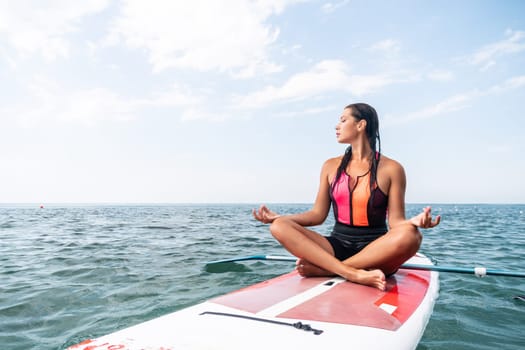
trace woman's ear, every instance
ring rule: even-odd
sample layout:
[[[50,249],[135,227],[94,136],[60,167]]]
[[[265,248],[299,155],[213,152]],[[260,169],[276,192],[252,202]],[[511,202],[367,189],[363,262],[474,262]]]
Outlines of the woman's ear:
[[[359,131],[364,130],[366,129],[367,121],[365,119],[361,119],[358,123],[358,129]]]

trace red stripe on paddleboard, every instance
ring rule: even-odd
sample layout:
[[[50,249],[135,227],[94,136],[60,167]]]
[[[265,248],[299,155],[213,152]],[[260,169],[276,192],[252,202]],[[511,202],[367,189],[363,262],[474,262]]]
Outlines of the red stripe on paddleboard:
[[[392,289],[374,303],[375,305],[379,307],[383,304],[391,305],[397,308],[391,315],[403,323],[406,321],[418,307],[426,294],[430,281],[430,271],[409,271],[403,270],[402,272],[398,272],[395,277],[398,281]]]
[[[408,272],[401,270],[393,276],[387,279],[387,292],[382,292],[372,288],[348,282],[339,284],[326,292],[311,299],[279,315],[279,317],[357,325],[392,330],[396,330],[408,319],[421,303],[428,289],[430,278],[430,272],[426,271]],[[389,307],[382,308],[381,304],[388,304],[395,311],[391,313],[387,311]]]
[[[330,279],[322,277],[316,278],[303,278],[295,271],[286,274],[245,288],[244,288],[216,298],[211,300],[211,302],[235,308],[241,310],[255,313],[272,306],[280,302],[312,288],[313,287]]]
[[[277,317],[356,325],[379,328],[390,330],[396,330],[408,319],[421,303],[428,289],[430,278],[430,271],[417,271],[401,270],[393,276],[387,279],[387,291],[383,292],[376,289],[349,282],[339,283],[325,292],[310,299],[276,316]],[[302,278],[295,271],[273,279],[215,298],[211,302],[250,312],[257,313],[331,279],[329,278]]]
[[[385,293],[382,291],[369,287],[348,282],[344,282],[336,285],[324,293],[314,297],[309,300],[278,315],[277,317],[326,322],[371,327],[393,330],[397,329],[400,325],[398,320],[375,305],[373,303]]]
[[[278,317],[347,324],[394,330],[398,329],[412,314],[417,308],[427,292],[430,281],[430,271],[417,271],[401,270],[387,279],[387,291],[383,292],[376,289],[349,282],[339,283],[327,291],[304,302],[278,315]],[[212,302],[248,312],[256,313],[294,296],[331,279],[329,278],[303,278],[294,272],[215,298]]]

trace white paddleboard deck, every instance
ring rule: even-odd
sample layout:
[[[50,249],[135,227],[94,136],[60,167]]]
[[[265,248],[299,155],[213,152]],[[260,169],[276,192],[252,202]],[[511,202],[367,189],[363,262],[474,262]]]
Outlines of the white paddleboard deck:
[[[340,278],[302,278],[295,271],[216,298],[199,304],[122,330],[93,340],[89,339],[68,349],[72,350],[161,349],[314,349],[415,349],[422,335],[432,312],[438,293],[439,285],[437,272],[401,269],[394,275],[388,278],[385,292],[376,289],[348,282]],[[407,262],[415,264],[431,264],[429,259],[419,254]]]

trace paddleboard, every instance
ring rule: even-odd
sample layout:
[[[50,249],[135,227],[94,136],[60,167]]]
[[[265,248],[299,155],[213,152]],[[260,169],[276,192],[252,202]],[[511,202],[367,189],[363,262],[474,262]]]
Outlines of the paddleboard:
[[[74,350],[154,349],[158,350],[177,349],[331,349],[343,348],[358,349],[415,349],[422,336],[433,309],[439,287],[438,272],[402,269],[387,279],[387,289],[383,291],[349,282],[341,278],[321,277],[303,278],[295,271],[209,300],[191,307],[94,339],[88,339],[67,349]],[[431,261],[423,255],[417,254],[406,263],[432,265]]]

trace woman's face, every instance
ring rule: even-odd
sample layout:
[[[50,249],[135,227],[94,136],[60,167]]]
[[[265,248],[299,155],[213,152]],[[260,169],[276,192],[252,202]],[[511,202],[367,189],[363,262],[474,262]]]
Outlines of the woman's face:
[[[361,124],[366,123],[364,120],[359,120],[352,115],[351,109],[347,108],[343,110],[343,112],[336,127],[336,138],[339,143],[351,143],[351,141],[355,139],[360,132],[362,128]]]

